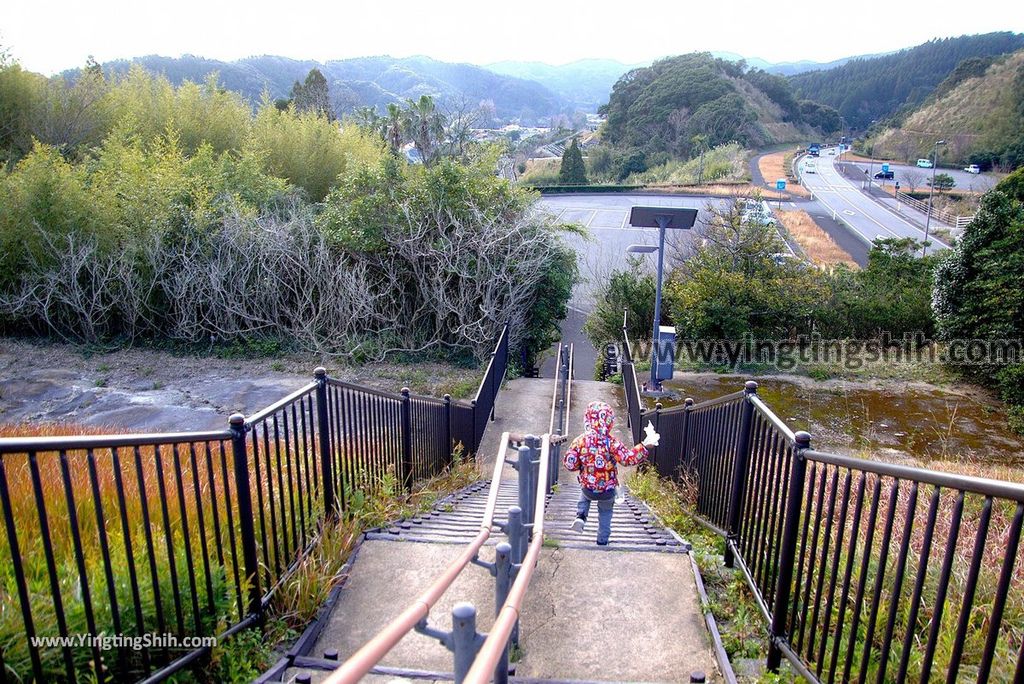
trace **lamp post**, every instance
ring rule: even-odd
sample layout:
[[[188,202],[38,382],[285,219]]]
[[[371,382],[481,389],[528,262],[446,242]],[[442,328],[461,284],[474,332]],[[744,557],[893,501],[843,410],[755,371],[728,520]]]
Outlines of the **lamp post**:
[[[928,243],[930,223],[930,219],[932,211],[932,202],[934,190],[934,186],[937,163],[937,150],[938,146],[947,144],[943,139],[935,142],[933,147],[932,168],[932,177],[929,191],[928,210],[926,216],[925,236],[922,253],[922,257],[926,256]]]
[[[682,208],[634,206],[631,211],[629,221],[632,227],[657,227],[659,231],[659,247],[644,245],[632,245],[626,250],[635,253],[647,253],[658,252],[658,259],[655,307],[653,325],[651,379],[650,390],[658,393],[661,389],[661,380],[658,376],[658,368],[660,337],[659,333],[664,262],[665,231],[670,228],[679,229],[690,229],[694,225],[697,213],[696,209]]]

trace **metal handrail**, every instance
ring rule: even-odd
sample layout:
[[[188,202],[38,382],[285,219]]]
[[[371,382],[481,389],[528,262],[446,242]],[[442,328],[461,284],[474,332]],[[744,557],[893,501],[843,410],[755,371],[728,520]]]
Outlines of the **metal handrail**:
[[[533,522],[533,538],[505,602],[464,681],[468,683],[485,683],[490,681],[496,667],[505,651],[513,630],[519,619],[522,603],[537,563],[544,539],[544,521],[546,497],[539,493],[536,501]],[[541,493],[547,490],[548,464],[550,457],[551,435],[543,435],[538,471],[539,477],[536,490]]]
[[[563,427],[565,431],[568,431],[568,421],[571,408],[571,399],[574,371],[574,344],[570,343],[569,348],[569,359],[567,385],[566,398],[564,407],[565,413],[565,421]]]
[[[356,682],[371,671],[384,656],[422,620],[428,617],[430,610],[452,584],[466,566],[477,557],[480,549],[490,537],[500,482],[505,461],[504,454],[509,442],[509,432],[504,432],[499,443],[499,451],[496,455],[490,488],[479,532],[458,558],[451,562],[440,576],[396,618],[383,628],[325,680],[325,684],[338,684]],[[541,502],[545,497],[537,497]],[[545,438],[545,449],[548,442]]]
[[[557,400],[560,384],[560,368],[563,344],[560,341],[556,355],[558,366],[553,387],[551,409],[548,434],[554,433],[554,427],[557,408]]]
[[[102,435],[0,438],[0,454],[14,454],[34,452],[69,451],[88,449],[104,449],[125,447],[182,444],[203,442],[226,441],[232,439],[232,433],[229,429],[197,432],[106,434]]]
[[[483,377],[474,397],[475,402],[480,403],[480,401],[494,365],[494,362],[497,356],[498,351],[506,340],[509,330],[509,324],[505,323],[492,352]]]
[[[841,455],[807,449],[801,453],[807,460],[890,477],[981,495],[1007,499],[1024,504],[1024,485],[1010,482],[925,469],[909,466]]]
[[[245,418],[245,424],[250,427],[255,424],[271,416],[279,410],[311,392],[315,391],[318,385],[317,381],[313,381],[277,401]]]
[[[338,387],[353,390],[367,394],[389,399],[402,400],[403,396],[400,394],[354,384],[349,382],[328,377],[327,382],[329,386]]]
[[[760,413],[764,417],[774,426],[774,428],[784,435],[791,444],[795,443],[795,433],[754,393],[747,398]]]
[[[691,412],[697,412],[701,410],[709,408],[741,398],[745,396],[744,390],[741,390],[736,392],[729,394],[710,400],[704,402],[696,403],[691,406]],[[681,407],[673,407],[675,410]]]

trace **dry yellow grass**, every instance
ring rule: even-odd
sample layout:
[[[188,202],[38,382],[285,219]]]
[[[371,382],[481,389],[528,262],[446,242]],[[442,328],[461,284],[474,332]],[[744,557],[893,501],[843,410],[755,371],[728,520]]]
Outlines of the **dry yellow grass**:
[[[787,168],[786,160],[790,153],[783,151],[765,155],[758,159],[758,167],[766,183],[774,183],[774,179],[785,178],[790,178],[791,174]],[[787,183],[787,192],[793,195],[803,197],[809,197],[810,193],[803,186],[791,181]]]
[[[561,162],[560,158],[531,158],[526,161],[526,173],[537,172],[553,172],[557,173],[559,171]]]
[[[808,257],[815,265],[828,268],[839,264],[843,264],[855,269],[859,267],[849,254],[844,250],[823,230],[818,226],[807,212],[800,210],[781,210],[777,212],[787,230],[800,246]]]
[[[748,183],[722,183],[718,184],[690,185],[664,184],[650,184],[646,185],[646,190],[662,193],[675,193],[693,195],[701,195],[731,197],[751,197],[758,196],[762,199],[774,201],[779,200],[779,193]],[[788,199],[788,195],[784,193],[782,199]]]

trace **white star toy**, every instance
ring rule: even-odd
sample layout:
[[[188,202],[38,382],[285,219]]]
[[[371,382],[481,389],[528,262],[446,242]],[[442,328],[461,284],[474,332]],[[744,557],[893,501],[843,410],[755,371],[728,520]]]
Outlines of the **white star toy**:
[[[644,429],[645,435],[644,439],[642,443],[648,446],[658,446],[660,438],[660,435],[655,430],[651,421],[649,421]]]

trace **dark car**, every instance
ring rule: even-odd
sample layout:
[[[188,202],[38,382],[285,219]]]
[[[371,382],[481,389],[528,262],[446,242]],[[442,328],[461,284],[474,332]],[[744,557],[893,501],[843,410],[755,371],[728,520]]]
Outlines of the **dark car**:
[[[894,171],[879,171],[873,175],[875,179],[888,180],[894,180]]]

